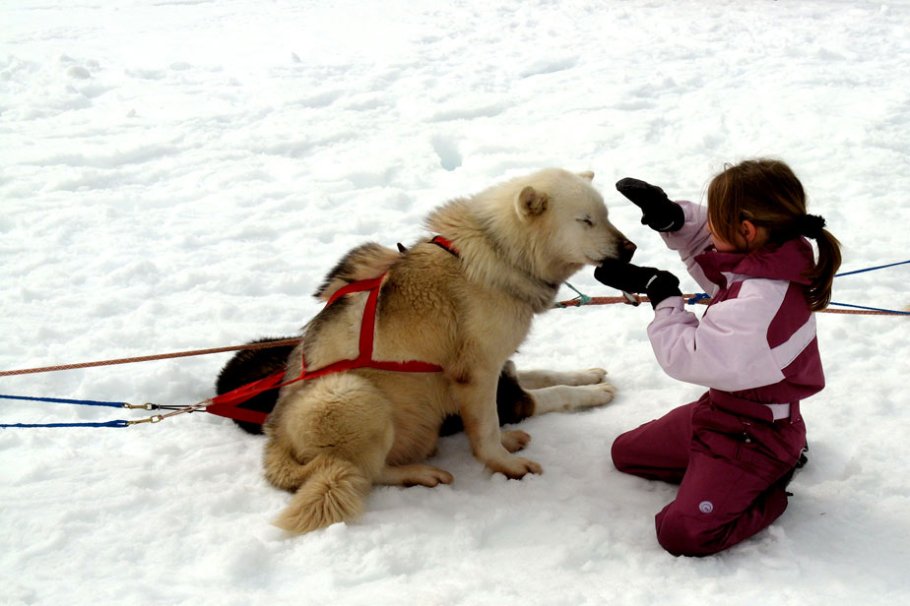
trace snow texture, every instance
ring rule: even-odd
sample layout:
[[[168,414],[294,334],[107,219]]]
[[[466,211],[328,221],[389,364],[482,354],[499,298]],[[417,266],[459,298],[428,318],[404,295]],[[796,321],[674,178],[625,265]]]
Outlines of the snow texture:
[[[703,201],[707,182],[726,163],[757,156],[781,157],[795,169],[810,195],[810,211],[824,216],[844,246],[844,271],[904,260],[910,249],[910,2],[729,0],[380,2],[20,0],[0,3],[0,276],[3,286],[0,369],[14,369],[234,344],[262,336],[293,335],[319,307],[310,295],[342,253],[365,241],[411,243],[425,234],[421,220],[434,206],[512,176],[548,166],[594,171],[615,223],[640,245],[637,261],[683,273],[681,265],[612,186],[623,175],[659,183],[671,196]],[[0,429],[0,598],[1,604],[300,604],[541,605],[630,604],[896,605],[910,603],[910,480],[908,474],[910,319],[820,314],[819,335],[829,387],[803,404],[811,445],[810,462],[790,486],[795,495],[783,517],[758,536],[713,558],[673,558],[655,542],[653,515],[675,496],[675,487],[619,474],[610,463],[609,448],[615,436],[698,396],[702,389],[664,377],[646,340],[649,307],[595,306],[544,313],[515,360],[521,368],[607,368],[620,392],[613,404],[587,413],[542,416],[521,424],[534,438],[526,453],[544,466],[545,474],[514,482],[483,471],[462,435],[445,438],[433,462],[455,474],[455,484],[436,488],[375,488],[361,521],[291,538],[269,524],[289,498],[266,484],[259,469],[263,439],[246,435],[224,418],[198,413],[125,429]],[[212,395],[215,376],[230,354],[1,379],[1,393],[188,405]],[[835,301],[903,309],[910,303],[906,266],[837,279]],[[1,422],[89,421],[141,417],[144,412],[0,401]],[[571,282],[589,295],[614,296],[585,270]]]

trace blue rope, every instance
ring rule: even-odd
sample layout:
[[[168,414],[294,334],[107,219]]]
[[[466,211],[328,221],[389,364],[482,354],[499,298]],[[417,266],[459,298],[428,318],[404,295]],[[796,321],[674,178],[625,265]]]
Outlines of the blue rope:
[[[910,315],[910,312],[897,310],[878,308],[844,303],[834,302],[833,301],[828,304],[833,305],[839,306],[859,309],[864,310],[884,312],[893,314],[904,315]]]
[[[881,312],[899,315],[910,315],[910,312],[883,308],[879,308],[835,302],[831,301],[829,305],[854,308],[864,310]],[[840,277],[873,271],[908,264],[910,264],[910,260],[898,262],[846,272],[838,273],[833,277]],[[707,293],[696,293],[693,297],[687,299],[686,303],[692,305],[711,298]],[[592,298],[577,290],[577,289],[567,282],[565,284],[579,295],[580,305],[585,305],[591,302]]]
[[[875,311],[901,315],[910,315],[910,312],[888,309],[841,303],[832,301],[828,305],[833,305],[871,311]],[[903,265],[910,264],[909,260],[889,264],[861,269],[848,272],[838,273],[833,277],[840,277]],[[688,304],[695,304],[703,300],[710,299],[710,295],[706,293],[698,293],[686,300]]]
[[[908,264],[910,264],[910,260],[906,260],[898,262],[846,272],[838,273],[833,277],[841,277],[863,273]],[[843,303],[834,302],[833,301],[828,304],[838,306],[858,309],[872,311],[884,312],[899,315],[910,315],[910,312],[888,309],[872,307]]]
[[[910,312],[897,310],[856,305],[831,301],[829,305],[854,308],[863,310],[883,312],[892,314],[903,315],[910,315]],[[711,297],[706,293],[698,293],[686,300],[687,304],[695,304],[701,301],[710,299]]]
[[[706,300],[712,298],[706,293],[697,293],[692,297],[687,299],[687,304],[695,304],[701,301]]]
[[[592,299],[591,297],[581,292],[568,282],[563,283],[579,295],[577,298],[579,301],[579,305],[587,305],[591,303]]]
[[[110,407],[121,408],[125,407],[125,402],[113,402],[90,400],[81,400],[71,399],[53,398],[35,397],[0,394],[0,399],[6,399],[32,401],[67,404]]]
[[[111,420],[113,421],[101,422],[65,423],[33,424],[25,424],[21,423],[13,424],[0,424],[0,428],[50,428],[73,427],[116,427],[114,428],[129,427],[128,421],[122,420]]]
[[[833,277],[840,277],[862,273],[873,271],[875,270],[888,268],[910,263],[910,259],[905,261],[903,261],[884,265],[845,272],[839,273]]]
[[[123,408],[127,406],[125,402],[117,402],[55,398],[20,396],[4,394],[0,394],[0,399],[4,399],[30,401],[52,403]],[[129,422],[125,420],[112,420],[104,422],[51,423],[43,424],[27,424],[23,423],[7,424],[0,424],[0,428],[49,428],[72,427],[113,427],[117,428],[129,426]]]

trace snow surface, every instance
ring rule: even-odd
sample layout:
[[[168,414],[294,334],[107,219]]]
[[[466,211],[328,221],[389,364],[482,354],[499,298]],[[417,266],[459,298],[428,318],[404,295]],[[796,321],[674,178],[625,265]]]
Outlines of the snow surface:
[[[552,165],[594,171],[617,224],[639,245],[638,262],[684,271],[611,185],[625,175],[649,179],[678,197],[702,200],[706,183],[725,163],[766,154],[791,163],[811,195],[811,211],[824,215],[844,245],[844,271],[907,259],[910,245],[910,3],[854,0],[590,2],[586,1],[334,2],[19,0],[0,3],[0,278],[3,285],[2,370],[234,344],[265,335],[292,335],[319,307],[309,295],[342,253],[367,239],[390,245],[423,237],[422,218],[439,203],[521,173]],[[270,524],[289,496],[268,486],[260,474],[261,438],[247,436],[225,419],[200,413],[124,429],[0,429],[0,604],[632,604],[896,605],[910,603],[910,479],[908,472],[910,324],[906,318],[820,315],[819,330],[829,387],[803,405],[811,446],[811,462],[793,481],[791,507],[769,530],[722,554],[704,559],[672,558],[656,542],[652,516],[673,498],[676,488],[620,474],[610,465],[609,446],[618,434],[696,397],[702,389],[663,376],[646,341],[647,307],[609,306],[554,311],[540,317],[516,360],[520,367],[607,368],[620,391],[613,405],[583,414],[542,416],[521,424],[534,437],[527,452],[546,472],[517,482],[490,475],[472,458],[464,435],[444,439],[435,462],[457,477],[452,487],[374,489],[361,521],[290,539]],[[230,354],[2,379],[0,393],[187,404],[212,396],[214,378]],[[835,301],[902,308],[910,304],[907,266],[837,279]],[[0,401],[1,422],[84,421],[142,417],[143,412]],[[572,283],[589,295],[614,295],[584,271]]]

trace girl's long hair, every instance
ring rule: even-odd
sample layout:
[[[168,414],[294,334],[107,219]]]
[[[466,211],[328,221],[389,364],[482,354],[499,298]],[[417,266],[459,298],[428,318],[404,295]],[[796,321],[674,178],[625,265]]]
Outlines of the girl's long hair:
[[[806,213],[806,196],[802,185],[791,169],[782,161],[771,159],[755,159],[728,166],[710,182],[707,193],[709,221],[713,230],[726,241],[735,242],[740,221],[747,220],[768,230],[770,243],[779,243],[802,236],[815,239],[819,251],[814,268],[805,275],[810,282],[806,289],[807,298],[812,311],[824,309],[830,303],[833,279],[841,264],[840,242],[824,226],[824,219]]]

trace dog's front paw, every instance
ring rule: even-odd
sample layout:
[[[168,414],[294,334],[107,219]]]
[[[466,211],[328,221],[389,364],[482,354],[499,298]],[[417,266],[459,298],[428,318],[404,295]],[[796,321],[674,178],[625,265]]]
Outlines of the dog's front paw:
[[[603,383],[607,374],[607,370],[600,368],[592,368],[579,373],[581,381],[577,385],[590,385]]]
[[[617,389],[614,385],[606,381],[604,381],[598,384],[589,386],[586,388],[592,393],[592,398],[590,406],[601,406],[610,402],[614,399]]]
[[[518,430],[510,430],[501,432],[501,442],[504,448],[511,453],[519,451],[526,447],[532,437],[526,432]]]
[[[493,472],[501,473],[511,479],[520,479],[529,473],[538,474],[542,474],[542,467],[536,462],[521,457],[509,456],[511,457],[488,462],[487,465]]]

